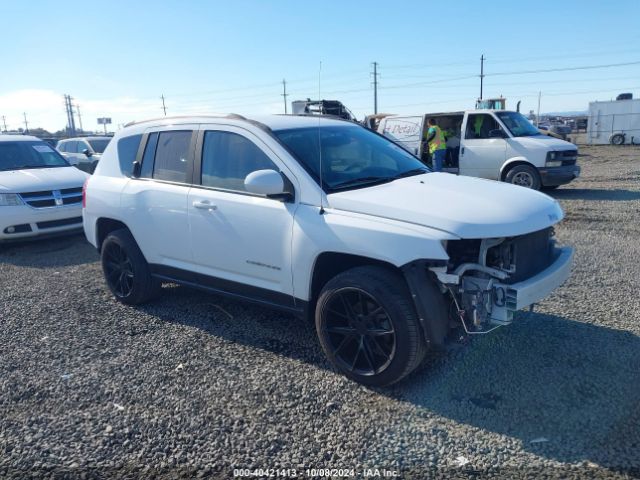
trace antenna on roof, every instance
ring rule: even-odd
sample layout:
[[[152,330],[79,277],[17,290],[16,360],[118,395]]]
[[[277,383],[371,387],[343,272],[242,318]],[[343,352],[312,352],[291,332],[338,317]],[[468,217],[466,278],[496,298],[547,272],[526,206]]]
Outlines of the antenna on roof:
[[[318,116],[318,137],[319,159],[319,170],[320,188],[321,186],[320,195],[320,207],[319,214],[321,215],[325,213],[323,206],[323,196],[324,192],[323,187],[323,175],[322,154],[321,137],[320,118],[322,110],[321,83],[321,74],[322,62],[321,60],[319,65],[318,84],[318,98],[320,102],[320,112]]]

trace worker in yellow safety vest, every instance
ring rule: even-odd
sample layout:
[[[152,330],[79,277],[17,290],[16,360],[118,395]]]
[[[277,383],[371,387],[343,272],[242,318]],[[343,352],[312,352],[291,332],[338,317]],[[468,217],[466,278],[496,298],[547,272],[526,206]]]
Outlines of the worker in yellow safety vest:
[[[429,151],[432,161],[433,171],[442,171],[442,166],[444,161],[446,150],[446,142],[442,131],[439,126],[436,125],[436,121],[433,117],[428,120],[428,128],[426,141],[429,147]]]

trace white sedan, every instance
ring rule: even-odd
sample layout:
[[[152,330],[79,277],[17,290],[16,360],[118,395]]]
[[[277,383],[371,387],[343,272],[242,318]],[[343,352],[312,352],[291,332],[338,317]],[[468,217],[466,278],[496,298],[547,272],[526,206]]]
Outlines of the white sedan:
[[[81,230],[82,226],[82,193],[83,185],[88,175],[72,166],[56,151],[48,144],[33,136],[15,135],[0,135],[0,243],[45,235],[54,235]]]

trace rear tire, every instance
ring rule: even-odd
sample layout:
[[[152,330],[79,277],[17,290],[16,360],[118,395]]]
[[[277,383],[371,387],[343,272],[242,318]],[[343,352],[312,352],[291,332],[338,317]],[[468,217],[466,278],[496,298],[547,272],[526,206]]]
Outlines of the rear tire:
[[[521,164],[515,166],[509,170],[505,178],[505,181],[514,185],[522,186],[528,188],[539,190],[541,186],[541,180],[538,172],[533,166]]]
[[[427,348],[413,302],[403,277],[390,269],[374,266],[352,268],[336,276],[325,285],[320,294],[315,309],[316,328],[321,345],[328,359],[335,368],[348,377],[360,383],[371,386],[386,386],[399,381],[414,370],[423,360]]]
[[[107,285],[118,301],[131,305],[145,303],[158,295],[161,287],[160,281],[152,277],[149,266],[130,232],[124,228],[109,233],[102,244],[101,257],[103,271]]]
[[[623,145],[625,142],[625,136],[622,134],[615,134],[611,137],[610,141],[612,145]]]

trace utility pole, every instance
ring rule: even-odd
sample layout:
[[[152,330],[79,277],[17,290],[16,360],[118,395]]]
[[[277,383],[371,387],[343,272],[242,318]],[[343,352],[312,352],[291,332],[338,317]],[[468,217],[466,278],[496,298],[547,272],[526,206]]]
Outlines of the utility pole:
[[[83,128],[82,124],[80,108],[78,104],[75,105],[77,111],[79,123],[80,131],[83,132]]]
[[[286,80],[284,79],[282,80],[283,88],[283,94],[280,94],[283,96],[284,100],[284,106],[285,116],[288,112],[287,111],[287,97],[288,95],[286,91]]]
[[[539,91],[538,100],[538,105],[536,119],[536,127],[540,126],[539,125],[540,119],[540,113],[541,95],[541,91]]]
[[[166,115],[166,111],[165,98],[163,94],[162,95],[161,97],[162,101],[162,108],[164,112],[165,117]]]
[[[373,75],[374,97],[374,114],[378,114],[378,108],[377,93],[378,83],[377,79],[378,75],[377,70],[378,63],[377,62],[373,62],[373,70],[372,75]]]
[[[4,132],[7,132],[6,118],[3,114],[2,119],[4,127]]]
[[[479,99],[482,100],[483,98],[483,86],[484,72],[483,67],[485,58],[483,54],[481,56],[481,63],[480,82],[480,95]]]
[[[29,134],[26,112],[23,112],[25,128],[25,133]]]
[[[69,134],[72,136],[76,136],[76,132],[74,116],[72,101],[72,97],[67,94],[64,95],[65,101],[65,106],[67,114]]]

